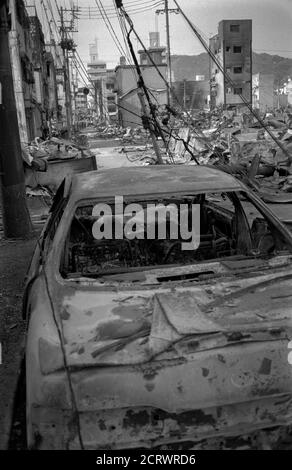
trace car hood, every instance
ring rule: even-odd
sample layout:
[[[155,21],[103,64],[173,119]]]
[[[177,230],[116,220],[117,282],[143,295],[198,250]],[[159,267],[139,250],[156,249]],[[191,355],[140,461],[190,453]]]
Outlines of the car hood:
[[[193,353],[240,342],[287,339],[292,324],[292,299],[291,288],[292,270],[284,272],[253,276],[238,280],[211,281],[203,285],[180,287],[164,287],[148,290],[140,290],[136,288],[132,290],[98,291],[92,287],[76,289],[68,288],[63,289],[58,308],[68,367],[79,368],[112,365],[129,365],[142,364],[156,358],[181,356],[185,355],[184,341],[192,337]],[[40,362],[44,375],[63,368],[64,362],[61,348],[40,338]]]

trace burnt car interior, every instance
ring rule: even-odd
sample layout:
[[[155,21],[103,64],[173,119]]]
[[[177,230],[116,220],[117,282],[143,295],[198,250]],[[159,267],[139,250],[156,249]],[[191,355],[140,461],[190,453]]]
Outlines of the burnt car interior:
[[[106,239],[98,240],[93,237],[92,228],[98,217],[92,216],[94,204],[88,204],[77,209],[73,219],[65,245],[61,265],[61,275],[65,278],[72,276],[97,276],[108,274],[124,272],[132,268],[185,265],[235,256],[268,256],[276,251],[280,251],[286,248],[281,238],[263,217],[254,217],[253,221],[248,221],[238,195],[234,193],[215,193],[192,196],[186,196],[179,199],[175,198],[151,202],[165,204],[188,204],[190,217],[192,204],[200,204],[200,242],[199,247],[193,250],[182,250],[182,243],[186,241],[178,237],[172,240],[169,229],[165,239],[135,239]],[[146,208],[146,202],[139,202],[140,205]]]

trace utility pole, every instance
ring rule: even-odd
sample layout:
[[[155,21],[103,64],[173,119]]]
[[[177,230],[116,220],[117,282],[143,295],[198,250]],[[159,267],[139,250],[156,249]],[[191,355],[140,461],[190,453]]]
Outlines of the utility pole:
[[[72,63],[71,61],[72,65],[72,71],[73,91],[73,101],[74,107],[73,120],[73,124],[75,130],[77,123],[77,102],[78,84],[77,69],[76,62]],[[73,57],[74,59],[74,54]]]
[[[167,45],[167,57],[168,77],[169,88],[168,91],[168,105],[170,105],[171,97],[170,91],[172,86],[172,74],[171,59],[170,38],[169,17],[169,9],[168,0],[165,0],[165,5],[166,25]]]
[[[171,99],[172,79],[172,69],[171,54],[170,35],[170,31],[169,14],[172,13],[179,14],[179,10],[177,8],[171,9],[169,7],[169,2],[168,0],[164,0],[164,9],[160,9],[156,10],[156,14],[158,15],[161,13],[165,13],[166,17],[166,27],[167,49],[167,63],[168,79],[168,83],[169,87],[168,88],[167,97],[168,105],[172,104],[171,103]]]
[[[26,203],[23,162],[16,107],[16,103],[13,84],[13,79],[11,61],[9,47],[9,31],[7,2],[4,0],[0,0],[0,169],[4,235],[8,238],[26,238],[31,234],[32,228],[29,214]]]
[[[152,142],[153,146],[153,148],[157,157],[157,161],[159,165],[164,163],[162,158],[160,149],[158,144],[157,139],[151,125],[150,125],[149,129]],[[148,113],[144,95],[143,89],[140,85],[137,91],[138,95],[141,105],[142,112],[144,117],[148,118]]]
[[[63,51],[64,65],[64,80],[66,103],[66,112],[68,135],[68,139],[71,139],[72,135],[72,106],[71,85],[70,74],[69,55],[69,51],[74,51],[74,43],[73,39],[68,38],[67,31],[65,24],[65,19],[64,14],[66,10],[62,7],[60,8],[61,28],[61,47]],[[73,13],[74,16],[74,10]]]

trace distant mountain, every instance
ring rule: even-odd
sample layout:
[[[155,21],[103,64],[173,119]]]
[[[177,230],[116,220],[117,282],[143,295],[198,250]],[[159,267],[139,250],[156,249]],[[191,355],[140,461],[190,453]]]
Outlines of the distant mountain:
[[[292,59],[281,57],[277,55],[270,55],[266,53],[256,54],[258,53],[253,53],[253,73],[259,73],[257,72],[268,73],[273,73],[275,78],[275,85],[283,84],[290,77],[292,77]]]
[[[205,79],[209,79],[209,57],[207,53],[202,53],[198,55],[172,55],[172,65],[175,81],[188,80],[195,80],[195,75],[205,75]],[[265,53],[260,53],[260,54],[253,52],[253,73],[263,72],[264,73],[273,73],[275,77],[275,86],[286,81],[288,77],[292,77],[292,59],[281,57],[277,55],[272,55]]]

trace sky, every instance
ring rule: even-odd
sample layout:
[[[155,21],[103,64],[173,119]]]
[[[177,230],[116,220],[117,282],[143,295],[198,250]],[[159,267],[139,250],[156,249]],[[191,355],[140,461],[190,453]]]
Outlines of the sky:
[[[199,29],[205,39],[207,39],[216,33],[218,24],[223,19],[253,19],[253,51],[258,52],[265,52],[282,56],[292,58],[292,0],[177,0],[180,6],[189,18]],[[74,36],[78,47],[78,51],[85,64],[89,58],[89,45],[97,36],[98,40],[99,58],[105,60],[109,67],[115,67],[119,61],[120,54],[102,18],[78,20],[78,32]],[[147,9],[147,11],[137,12],[131,14],[135,28],[145,44],[149,46],[149,31],[155,31],[157,26],[161,36],[161,44],[166,45],[165,14],[156,15],[155,11],[159,8],[163,8],[163,1],[157,0],[124,0],[125,10]],[[182,16],[172,13],[170,17],[171,47],[172,54],[185,54],[189,55],[198,54],[204,51],[198,40],[191,31]],[[50,3],[68,7],[74,3],[80,7],[83,15],[88,15],[89,8],[97,9],[97,0],[57,0]],[[115,15],[114,0],[101,0],[103,6],[110,16]],[[117,18],[110,17],[110,21],[119,39],[123,45],[123,39]],[[175,8],[174,0],[169,0],[169,8]],[[134,46],[137,51],[137,43],[133,41]],[[41,4],[41,0],[36,0],[36,3]]]

